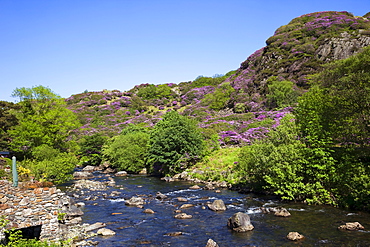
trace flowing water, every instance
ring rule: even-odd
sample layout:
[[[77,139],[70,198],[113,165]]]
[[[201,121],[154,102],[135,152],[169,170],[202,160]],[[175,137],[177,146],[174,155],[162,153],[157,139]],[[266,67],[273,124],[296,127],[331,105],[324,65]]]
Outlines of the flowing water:
[[[114,177],[117,186],[101,192],[96,191],[88,192],[74,200],[85,202],[83,222],[88,223],[103,222],[107,224],[106,228],[116,231],[116,235],[108,237],[94,237],[93,241],[99,241],[99,246],[199,246],[204,247],[210,238],[217,242],[220,247],[259,246],[360,246],[370,246],[370,214],[362,212],[352,212],[325,206],[310,206],[294,203],[284,203],[266,198],[249,194],[243,194],[225,189],[218,193],[212,190],[193,190],[188,188],[193,184],[186,182],[166,182],[154,177],[138,176]],[[227,219],[237,212],[243,212],[248,213],[255,230],[245,233],[236,233],[227,228]],[[287,208],[291,215],[285,218],[263,213],[258,209],[262,206],[267,207],[281,206]],[[365,227],[365,231],[341,231],[336,228],[346,222],[354,222],[359,222]],[[183,203],[190,203],[196,206],[181,211],[193,216],[193,219],[174,219],[175,212]],[[227,211],[215,212],[210,210],[206,207],[207,202],[212,202],[216,199],[222,199],[227,207]],[[124,200],[133,196],[142,196],[146,202],[143,208],[126,206]],[[292,231],[296,231],[305,236],[305,239],[297,242],[287,240],[286,235]],[[168,196],[165,200],[159,200],[154,197],[158,191]],[[147,214],[142,211],[147,208],[152,209],[155,214]],[[115,196],[107,196],[113,191],[118,191],[122,193]],[[178,202],[177,197],[187,198],[188,202]],[[168,236],[168,233],[183,232],[178,236]],[[92,197],[96,200],[85,201],[83,197]]]

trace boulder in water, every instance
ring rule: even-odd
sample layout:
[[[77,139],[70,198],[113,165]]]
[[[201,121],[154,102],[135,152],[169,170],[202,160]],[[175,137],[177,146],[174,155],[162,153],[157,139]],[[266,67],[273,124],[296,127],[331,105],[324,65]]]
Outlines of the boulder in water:
[[[213,210],[214,211],[225,211],[227,209],[223,201],[224,200],[218,199],[220,200],[215,200],[213,203],[209,204],[208,205],[209,209]]]
[[[192,186],[188,189],[196,190],[201,189],[201,187],[197,185],[193,185],[195,186]]]
[[[115,176],[126,176],[129,174],[125,171],[120,171],[116,173],[115,172]]]
[[[260,210],[261,208],[262,213],[272,213],[276,216],[283,217],[287,217],[291,216],[290,212],[285,208],[281,207],[261,207]]]
[[[210,239],[209,238],[205,247],[219,247],[219,246],[214,240]]]
[[[176,215],[175,214],[174,218],[179,219],[191,219],[192,217],[192,215],[189,215],[185,213],[181,213]]]
[[[162,199],[160,200],[165,199],[168,197],[160,192],[157,192],[156,194],[156,198],[158,199]]]
[[[92,172],[96,170],[96,167],[94,166],[89,165],[85,167],[82,169],[82,171],[87,172]]]
[[[239,212],[238,212],[228,219],[228,224],[227,222],[228,227],[234,231],[239,232],[246,232],[254,229],[254,226],[251,224],[249,215],[245,213]]]
[[[94,231],[94,230],[105,227],[106,225],[105,223],[97,222],[96,223],[86,226],[85,229],[86,232]]]
[[[108,236],[112,236],[116,234],[114,231],[107,228],[102,228],[98,230],[97,233],[99,235]]]
[[[125,200],[125,204],[129,206],[142,206],[144,203],[144,199],[140,197],[136,197],[134,196],[128,200]]]
[[[165,234],[167,236],[179,236],[183,234],[183,232],[174,232]]]
[[[297,232],[289,232],[288,236],[287,234],[287,239],[294,241],[300,240],[304,238],[305,237]]]
[[[344,225],[339,226],[338,229],[341,230],[347,230],[351,231],[364,230],[365,228],[358,222],[349,222]]]
[[[194,206],[193,204],[184,204],[179,208],[182,209],[186,209],[191,207],[195,207]]]
[[[154,214],[154,211],[151,209],[145,209],[143,212],[147,214]]]
[[[288,217],[292,215],[290,213],[287,209],[283,208],[277,208],[277,209],[274,214],[275,216],[284,217]]]
[[[90,172],[86,172],[82,171],[84,172],[74,172],[73,175],[74,179],[83,179],[92,178],[93,176],[94,175]]]

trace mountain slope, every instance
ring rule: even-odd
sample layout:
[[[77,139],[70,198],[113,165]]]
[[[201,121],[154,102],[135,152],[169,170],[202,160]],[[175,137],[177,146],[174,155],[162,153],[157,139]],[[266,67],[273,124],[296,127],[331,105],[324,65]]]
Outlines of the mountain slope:
[[[302,94],[308,87],[307,81],[309,76],[322,70],[322,65],[334,60],[346,58],[358,52],[364,47],[370,45],[370,14],[360,17],[356,17],[347,12],[328,11],[308,14],[296,18],[286,25],[278,28],[273,36],[267,39],[267,45],[250,56],[243,62],[238,70],[230,72],[223,76],[209,77],[199,77],[193,81],[158,85],[148,84],[141,84],[126,92],[104,90],[100,92],[88,92],[74,95],[66,100],[69,108],[78,114],[83,125],[78,132],[83,135],[89,135],[99,132],[111,136],[117,134],[130,123],[151,127],[157,123],[165,112],[171,110],[176,110],[199,121],[206,139],[215,141],[215,135],[221,145],[243,145],[264,136],[267,131],[277,125],[285,113],[289,112],[289,108],[273,109],[268,103],[269,86],[271,80],[280,81],[284,80],[293,82],[294,91]]]
[[[369,13],[363,17],[355,17],[351,13],[345,12],[328,11],[308,14],[295,18],[288,24],[277,29],[274,35],[266,40],[267,45],[254,53],[245,61],[241,65],[235,74],[227,79],[236,90],[235,95],[242,94],[258,104],[265,102],[266,86],[268,78],[276,76],[281,80],[286,80],[293,81],[299,89],[303,89],[307,88],[308,76],[321,70],[321,65],[331,61],[346,58],[358,52],[364,47],[370,45],[370,26]],[[242,102],[239,97],[234,97],[237,98],[231,105]]]

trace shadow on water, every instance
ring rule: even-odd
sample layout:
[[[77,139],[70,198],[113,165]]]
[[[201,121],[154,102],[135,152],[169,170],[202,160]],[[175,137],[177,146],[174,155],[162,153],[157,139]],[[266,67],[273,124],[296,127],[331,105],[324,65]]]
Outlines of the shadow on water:
[[[96,200],[90,201],[84,201],[83,196],[74,200],[85,202],[83,222],[86,223],[105,222],[108,228],[116,232],[116,235],[109,237],[95,237],[94,241],[99,241],[99,246],[204,246],[211,237],[220,247],[261,246],[354,246],[360,247],[370,246],[370,231],[339,231],[336,227],[347,222],[360,222],[366,229],[370,229],[370,214],[362,212],[351,212],[327,206],[311,206],[294,203],[284,203],[253,195],[248,195],[224,189],[219,194],[212,190],[192,190],[188,188],[193,184],[185,182],[175,182],[167,183],[155,177],[138,176],[114,177],[117,186],[101,192],[96,191],[86,192],[84,196],[95,196]],[[245,233],[235,233],[227,228],[227,219],[237,212],[248,212],[255,230]],[[292,216],[286,218],[278,217],[271,214],[262,214],[259,209],[261,206],[270,207],[281,206],[287,208]],[[216,199],[223,199],[228,209],[222,212],[215,212],[207,209],[207,202],[212,202]],[[133,196],[142,196],[145,200],[144,208],[126,206],[124,200]],[[194,217],[190,219],[174,219],[175,212],[183,203],[189,203],[195,206],[181,210]],[[286,235],[292,231],[297,231],[306,237],[298,242],[293,242],[286,239]],[[158,191],[168,196],[163,200],[159,200],[154,197]],[[113,191],[122,192],[117,196],[105,198],[104,193],[109,195]],[[142,211],[147,208],[152,209],[155,214],[147,214]],[[177,197],[185,197],[188,202],[178,202]],[[183,232],[178,236],[167,236],[168,233]]]

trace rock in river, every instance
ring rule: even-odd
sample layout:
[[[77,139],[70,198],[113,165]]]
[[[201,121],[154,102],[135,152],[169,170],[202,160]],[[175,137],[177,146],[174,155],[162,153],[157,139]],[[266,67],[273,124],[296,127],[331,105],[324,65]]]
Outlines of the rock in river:
[[[116,234],[115,232],[107,228],[102,228],[98,230],[97,233],[99,235],[108,236],[112,236]]]
[[[305,237],[297,232],[289,232],[288,236],[287,234],[287,239],[294,241],[300,240],[304,238]]]
[[[181,213],[176,215],[175,214],[174,218],[179,219],[191,219],[192,217],[192,215],[189,215],[185,213]]]
[[[366,229],[358,222],[349,222],[344,225],[339,226],[338,229],[341,230],[347,230],[351,231],[362,230]]]
[[[136,197],[134,196],[128,200],[125,200],[125,204],[129,206],[142,206],[144,203],[144,199],[140,197]]]
[[[208,205],[209,209],[213,210],[214,211],[225,211],[227,209],[223,201],[224,200],[218,199],[220,200],[215,200],[213,203],[209,204]]]
[[[249,231],[254,229],[254,226],[251,224],[249,215],[245,214],[247,213],[238,212],[228,219],[228,224],[227,222],[228,227],[234,231],[239,232],[244,232]]]
[[[210,239],[209,238],[205,247],[219,247],[219,246],[214,240]]]

